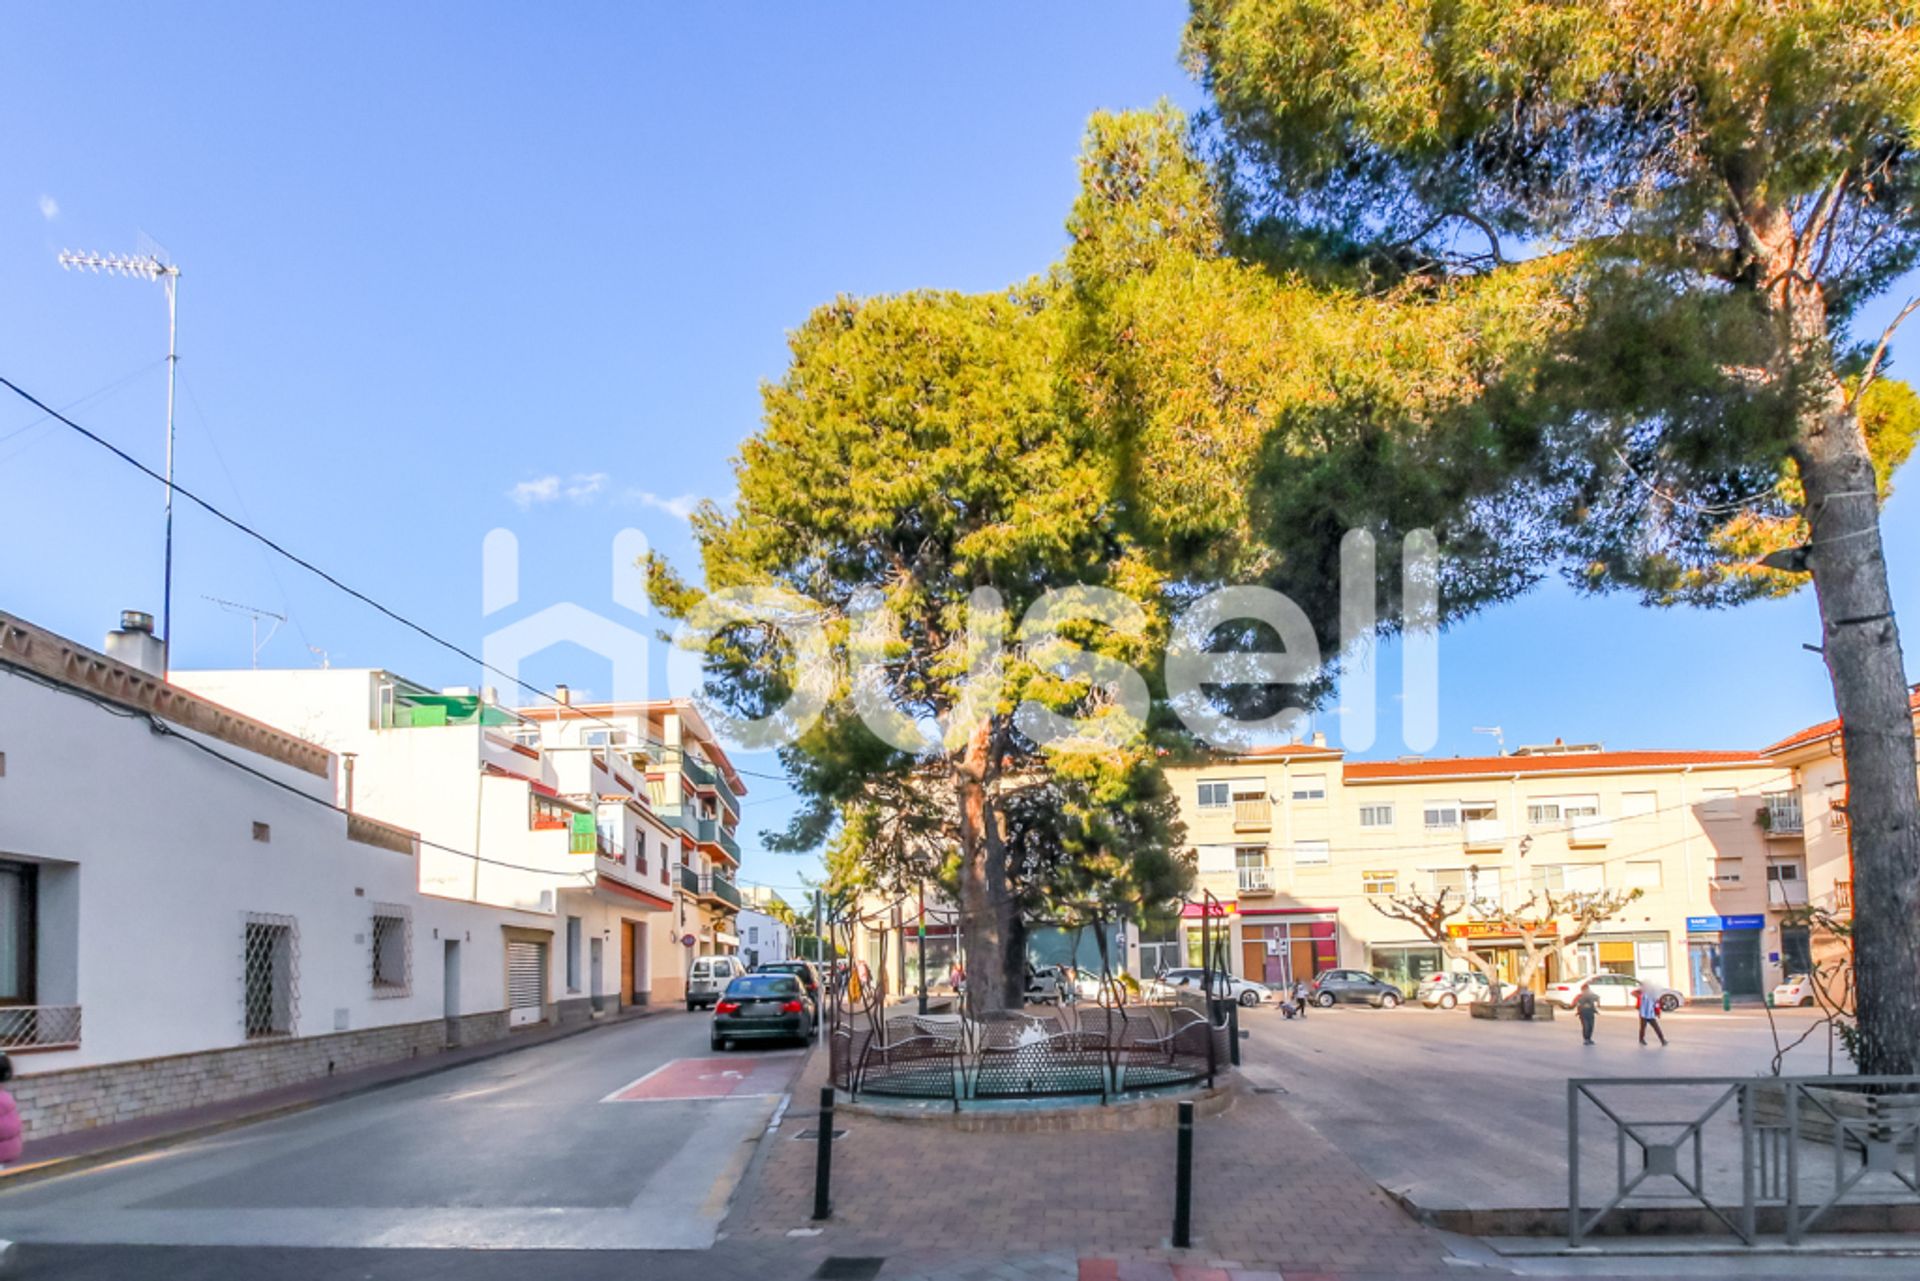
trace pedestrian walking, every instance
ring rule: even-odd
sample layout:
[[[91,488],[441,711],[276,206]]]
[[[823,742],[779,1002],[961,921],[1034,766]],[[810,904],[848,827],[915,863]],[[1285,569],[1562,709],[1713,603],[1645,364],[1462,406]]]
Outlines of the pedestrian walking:
[[[1661,1012],[1658,997],[1649,987],[1643,987],[1637,991],[1637,1009],[1639,1020],[1639,1041],[1642,1046],[1646,1045],[1647,1032],[1649,1028],[1653,1030],[1663,1048],[1668,1044],[1660,1020]]]
[[[17,1103],[5,1084],[12,1080],[14,1072],[10,1057],[0,1051],[0,1166],[12,1165],[20,1159],[23,1153],[23,1127]],[[10,1240],[0,1239],[0,1272],[10,1272],[14,1262],[15,1248]]]
[[[1297,979],[1292,994],[1296,1015],[1302,1018],[1306,1016],[1309,994],[1309,987],[1305,979]]]
[[[1594,1045],[1594,1033],[1599,1003],[1597,995],[1590,984],[1583,988],[1575,1003],[1575,1009],[1581,1029],[1584,1045]]]

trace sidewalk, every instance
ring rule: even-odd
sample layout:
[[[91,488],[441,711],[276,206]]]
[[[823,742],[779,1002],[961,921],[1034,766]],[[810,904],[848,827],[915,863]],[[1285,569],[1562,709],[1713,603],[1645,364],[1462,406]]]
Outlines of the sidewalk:
[[[818,1091],[826,1083],[827,1055],[818,1049],[795,1084],[792,1104],[744,1184],[722,1235],[721,1252],[784,1242],[796,1263],[885,1259],[882,1277],[1072,1277],[1095,1281],[1219,1281],[1266,1278],[1457,1276],[1444,1235],[1415,1223],[1348,1158],[1271,1098],[1241,1088],[1227,1111],[1198,1121],[1195,1140],[1192,1250],[1167,1247],[1173,1209],[1175,1132],[1172,1128],[1133,1132],[964,1132],[936,1122],[915,1123],[840,1112],[834,1124],[846,1132],[833,1151],[833,1216],[826,1225],[811,1223],[816,1144],[794,1138],[816,1124]]]
[[[348,1096],[448,1071],[462,1066],[657,1014],[666,1007],[631,1007],[607,1018],[561,1027],[543,1027],[425,1057],[405,1059],[197,1107],[76,1131],[46,1139],[28,1141],[26,1161],[0,1169],[0,1183],[49,1177],[138,1153],[307,1109]]]

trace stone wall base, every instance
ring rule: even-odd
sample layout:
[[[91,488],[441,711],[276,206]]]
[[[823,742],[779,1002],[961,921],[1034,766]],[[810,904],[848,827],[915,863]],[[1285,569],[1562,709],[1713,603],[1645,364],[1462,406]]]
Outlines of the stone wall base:
[[[441,1052],[451,1044],[474,1045],[505,1037],[509,1029],[505,1010],[462,1016],[454,1029],[445,1018],[339,1033],[265,1041],[213,1050],[57,1070],[16,1077],[9,1087],[19,1105],[28,1141],[211,1104],[336,1074]]]

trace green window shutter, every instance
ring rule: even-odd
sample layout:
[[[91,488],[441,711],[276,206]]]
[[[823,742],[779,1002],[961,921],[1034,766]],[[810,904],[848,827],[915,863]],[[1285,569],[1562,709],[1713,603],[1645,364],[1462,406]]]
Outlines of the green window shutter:
[[[576,813],[572,815],[570,849],[574,853],[594,853],[597,848],[597,829],[595,817],[592,813]]]

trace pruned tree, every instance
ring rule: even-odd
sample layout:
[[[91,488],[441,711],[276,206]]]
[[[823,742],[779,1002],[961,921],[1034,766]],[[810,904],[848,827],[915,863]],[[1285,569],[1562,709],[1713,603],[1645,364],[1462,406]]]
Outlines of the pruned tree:
[[[1464,893],[1444,888],[1431,894],[1415,891],[1368,898],[1370,903],[1379,913],[1415,928],[1425,939],[1439,947],[1448,958],[1473,967],[1487,980],[1490,992],[1497,992],[1501,985],[1498,968],[1484,954],[1475,952],[1449,927],[1472,908],[1477,912],[1481,906]]]
[[[1524,956],[1514,984],[1516,991],[1529,988],[1549,957],[1555,958],[1562,975],[1572,975],[1576,969],[1570,951],[1597,925],[1617,915],[1629,904],[1642,896],[1642,889],[1624,890],[1568,891],[1535,890],[1510,906],[1489,903],[1481,918],[1519,941]]]

